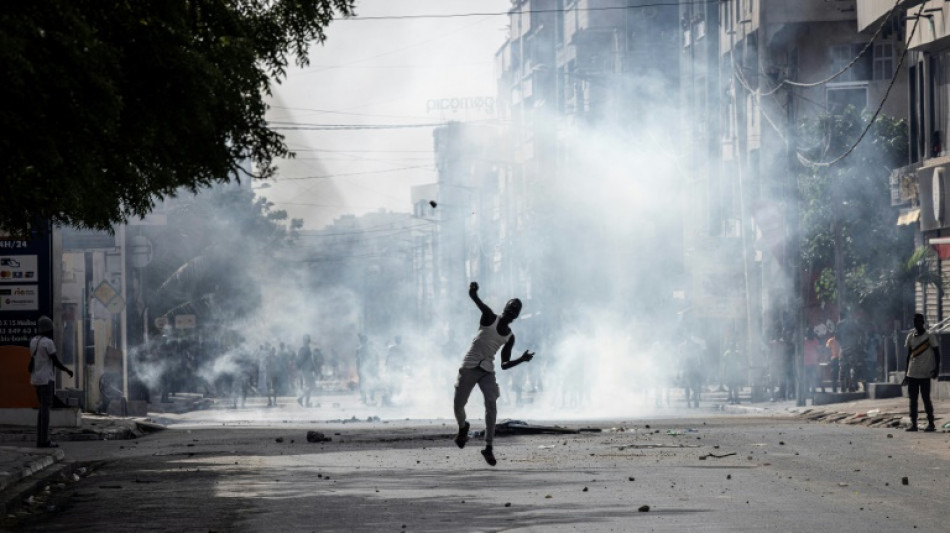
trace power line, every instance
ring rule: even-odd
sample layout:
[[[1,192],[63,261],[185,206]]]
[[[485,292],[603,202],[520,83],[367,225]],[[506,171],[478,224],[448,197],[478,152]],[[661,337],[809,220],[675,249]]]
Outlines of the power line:
[[[374,124],[363,125],[349,124],[319,124],[297,125],[274,125],[276,122],[269,122],[269,127],[274,130],[295,131],[326,131],[349,130],[377,130],[398,129],[431,128],[449,125],[447,122],[412,124],[392,124],[388,125]]]
[[[418,120],[422,117],[416,116],[393,115],[379,114],[375,114],[357,113],[320,109],[300,108],[276,105],[272,105],[271,108],[276,109],[282,109],[290,111],[299,111],[317,113],[365,117],[388,118],[409,119]],[[273,121],[277,123],[281,121]]]
[[[430,222],[422,224],[416,224],[408,225],[396,228],[390,227],[373,227],[366,229],[354,228],[353,231],[349,231],[336,233],[325,233],[315,234],[311,233],[297,235],[300,237],[321,237],[344,236],[359,236],[368,233],[391,232],[402,232],[418,228],[429,227],[435,222]]]
[[[894,6],[884,19],[859,53],[846,65],[837,72],[822,80],[810,83],[800,82],[784,79],[778,82],[775,87],[766,92],[752,91],[759,96],[768,96],[773,94],[779,90],[785,85],[804,88],[813,88],[830,82],[839,77],[849,70],[860,60],[874,43],[898,9],[902,0],[897,0]],[[759,73],[760,77],[763,74]]]
[[[311,64],[312,68],[317,68],[322,70],[353,69],[438,69],[442,70],[447,69],[470,68],[476,66],[482,67],[488,65],[493,65],[494,63],[490,61],[466,63],[428,64],[412,64],[366,65],[345,65],[339,64],[335,65],[319,64]]]
[[[879,116],[902,67],[910,48],[906,46],[902,53],[894,74],[877,108],[858,138],[846,151],[839,156],[829,161],[817,162],[811,160],[799,152],[797,152],[797,157],[802,164],[813,168],[828,167],[842,160],[855,150],[869,131]],[[912,41],[918,27],[922,13],[927,4],[924,1],[919,9],[912,29],[907,39],[908,43]]]
[[[451,121],[427,123],[383,124],[331,124],[309,123],[300,123],[288,121],[273,121],[268,121],[269,129],[278,130],[290,130],[315,131],[328,130],[332,131],[341,130],[371,130],[429,128],[447,126],[456,121]],[[465,124],[483,124],[487,123],[499,125],[507,121],[491,118],[487,119],[466,121]]]
[[[288,162],[299,161],[344,161],[350,163],[364,163],[404,161],[431,161],[433,157],[400,157],[378,158],[372,158],[362,157],[355,155],[346,155],[346,157],[323,157],[319,156],[297,157],[288,160]]]
[[[351,153],[424,153],[431,154],[435,151],[431,149],[425,150],[377,150],[373,149],[367,150],[339,150],[308,148],[291,148],[292,151],[297,152],[320,152],[344,154]]]
[[[346,208],[375,209],[381,207],[378,205],[342,204],[328,204],[300,202],[296,202],[271,200],[271,203],[278,206],[304,206],[309,207],[332,208],[341,209]]]
[[[909,51],[909,47],[905,46],[894,72],[882,98],[873,114],[857,139],[844,153],[829,161],[818,162],[810,159],[799,151],[796,150],[796,156],[802,165],[814,168],[830,166],[842,160],[853,152],[867,134],[880,114],[899,75],[905,59]],[[759,101],[758,107],[761,114],[786,145],[790,143],[788,139],[769,115],[761,104],[761,96],[772,93],[760,93],[752,88],[742,74],[742,69],[737,66],[734,69],[734,77],[746,91]],[[915,34],[919,23],[920,16],[926,4],[922,4],[907,40],[911,40]]]
[[[346,173],[315,176],[293,177],[285,177],[281,180],[291,181],[317,179],[329,179],[341,177],[345,177],[363,175],[376,174],[406,170],[419,169],[425,169],[435,171],[435,168],[431,165],[418,165],[414,166],[410,166],[387,169],[372,171]]]
[[[676,7],[689,4],[693,5],[717,3],[721,0],[697,0],[689,2],[654,2],[645,4],[622,6],[607,6],[582,8],[578,7],[555,9],[532,9],[519,11],[489,12],[476,12],[441,14],[393,15],[385,16],[353,17],[337,19],[339,21],[357,21],[390,20],[423,19],[430,18],[438,19],[472,17],[479,16],[483,17],[490,16],[503,16],[519,14],[565,13],[575,11],[586,11],[590,12],[641,9],[652,7]]]

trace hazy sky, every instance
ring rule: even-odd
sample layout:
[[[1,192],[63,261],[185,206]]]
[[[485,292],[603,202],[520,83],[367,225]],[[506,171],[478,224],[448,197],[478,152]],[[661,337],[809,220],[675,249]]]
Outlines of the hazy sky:
[[[439,114],[428,109],[433,99],[496,96],[494,54],[506,40],[509,0],[366,0],[357,2],[358,20],[336,20],[328,27],[326,45],[312,47],[309,67],[292,69],[283,83],[275,87],[268,118],[274,126],[299,125],[306,126],[327,125],[366,126],[427,124],[447,119],[476,120],[492,117],[481,113]],[[387,129],[283,130],[288,146],[298,154],[296,160],[280,161],[277,181],[261,192],[294,218],[303,218],[307,229],[318,229],[344,213],[360,214],[381,209],[405,212],[411,211],[410,186],[435,181],[432,147],[432,126]],[[419,15],[460,15],[440,18]]]

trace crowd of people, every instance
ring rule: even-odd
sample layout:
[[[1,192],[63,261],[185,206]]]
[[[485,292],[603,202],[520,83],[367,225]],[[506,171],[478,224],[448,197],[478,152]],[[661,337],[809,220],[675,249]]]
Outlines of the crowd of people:
[[[310,405],[312,393],[320,378],[336,379],[340,370],[332,361],[328,361],[319,347],[312,342],[308,334],[296,346],[284,341],[264,342],[256,345],[244,342],[199,341],[187,338],[164,337],[155,342],[147,349],[139,350],[132,367],[136,380],[144,383],[150,400],[157,395],[160,402],[168,402],[175,393],[198,393],[208,397],[229,399],[232,407],[245,406],[248,397],[266,397],[268,406],[277,406],[278,396],[297,396],[300,405]]]
[[[186,338],[165,337],[152,344],[150,349],[141,351],[132,369],[151,395],[166,403],[173,393],[188,392],[229,399],[233,407],[245,406],[249,397],[266,398],[267,405],[277,405],[279,397],[295,397],[300,406],[311,406],[315,389],[355,390],[365,405],[395,406],[405,397],[407,383],[412,383],[414,366],[409,364],[410,353],[441,353],[444,364],[452,365],[469,348],[450,333],[440,347],[427,341],[405,342],[401,336],[373,337],[361,332],[351,345],[356,350],[340,354],[324,348],[307,334],[292,343],[290,339],[259,342],[196,341]],[[803,374],[799,377],[794,339],[787,328],[760,348],[766,357],[747,355],[744,343],[731,340],[716,347],[691,330],[681,328],[672,344],[658,342],[647,348],[650,370],[644,394],[655,394],[656,405],[670,405],[671,391],[678,391],[688,407],[698,407],[705,392],[725,392],[728,403],[737,403],[751,385],[760,385],[767,399],[778,401],[795,398],[800,378],[807,398],[820,391],[843,392],[860,390],[862,382],[880,381],[885,336],[874,333],[842,313],[842,320],[805,329]],[[559,407],[580,408],[586,403],[585,357],[578,352],[576,366],[563,353],[550,355],[540,364],[499,376],[500,404],[519,406],[547,394],[544,401],[559,403]],[[571,376],[562,383],[557,378],[557,371]]]
[[[152,342],[148,349],[139,349],[134,354],[132,367],[133,379],[143,391],[141,400],[167,402],[177,393],[196,393],[208,397],[229,400],[232,407],[246,407],[248,397],[267,398],[267,406],[277,406],[279,397],[295,397],[298,404],[308,407],[313,405],[313,395],[317,389],[336,390],[357,390],[366,405],[393,406],[409,376],[407,347],[398,335],[383,343],[373,341],[366,335],[360,333],[354,357],[327,352],[307,334],[295,343],[276,340],[255,344],[243,341],[199,341],[188,338],[164,337]]]

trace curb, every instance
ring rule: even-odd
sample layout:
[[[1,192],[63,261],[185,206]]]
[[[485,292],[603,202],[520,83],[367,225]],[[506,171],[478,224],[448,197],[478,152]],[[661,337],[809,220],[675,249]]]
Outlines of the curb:
[[[24,479],[10,487],[0,492],[0,525],[8,519],[10,515],[29,503],[27,498],[42,491],[48,486],[57,481],[62,482],[70,481],[74,475],[84,464],[76,462],[64,462],[47,468],[39,474]]]
[[[8,448],[11,453],[19,455],[36,455],[36,458],[30,460],[20,464],[14,470],[3,472],[4,475],[0,476],[0,493],[4,492],[10,487],[29,477],[34,475],[46,469],[55,463],[64,460],[65,454],[62,449],[54,449],[47,453],[37,454],[35,448]]]

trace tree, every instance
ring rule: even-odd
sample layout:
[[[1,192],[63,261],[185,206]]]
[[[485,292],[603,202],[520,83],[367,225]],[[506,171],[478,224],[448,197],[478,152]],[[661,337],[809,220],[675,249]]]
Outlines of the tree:
[[[295,243],[302,221],[294,219],[288,221],[286,211],[272,209],[273,205],[264,198],[256,197],[250,188],[233,185],[217,185],[197,195],[190,201],[177,201],[168,206],[168,224],[164,226],[135,226],[133,230],[148,237],[154,248],[154,259],[143,271],[140,280],[144,307],[146,303],[150,319],[161,317],[171,319],[178,314],[195,314],[202,325],[221,323],[238,323],[254,314],[260,306],[262,287],[266,281],[284,277],[285,252]]]
[[[914,252],[912,235],[907,227],[896,226],[897,211],[890,205],[889,176],[891,169],[901,166],[907,159],[907,127],[904,121],[881,116],[872,124],[867,136],[847,158],[829,167],[806,167],[799,178],[802,195],[803,256],[806,265],[819,274],[814,289],[820,301],[831,302],[842,296],[849,306],[860,306],[873,315],[890,318],[900,315],[904,296],[916,276],[907,266]],[[839,115],[825,115],[802,124],[800,137],[809,145],[801,151],[812,160],[825,160],[843,152],[855,142],[868,120],[849,108]],[[840,256],[841,276],[836,273],[835,252]]]
[[[6,77],[0,88],[3,109],[0,113],[0,169],[4,182],[0,229],[23,234],[37,218],[65,225],[107,230],[130,217],[146,215],[158,201],[183,187],[190,191],[235,178],[265,178],[274,175],[273,159],[289,155],[281,135],[268,129],[264,116],[271,83],[283,79],[291,55],[299,66],[308,64],[308,45],[326,41],[325,28],[336,15],[352,16],[354,0],[194,0],[150,1],[128,0],[40,0],[10,3],[0,10],[0,65]],[[247,160],[256,164],[253,173],[241,165]]]

